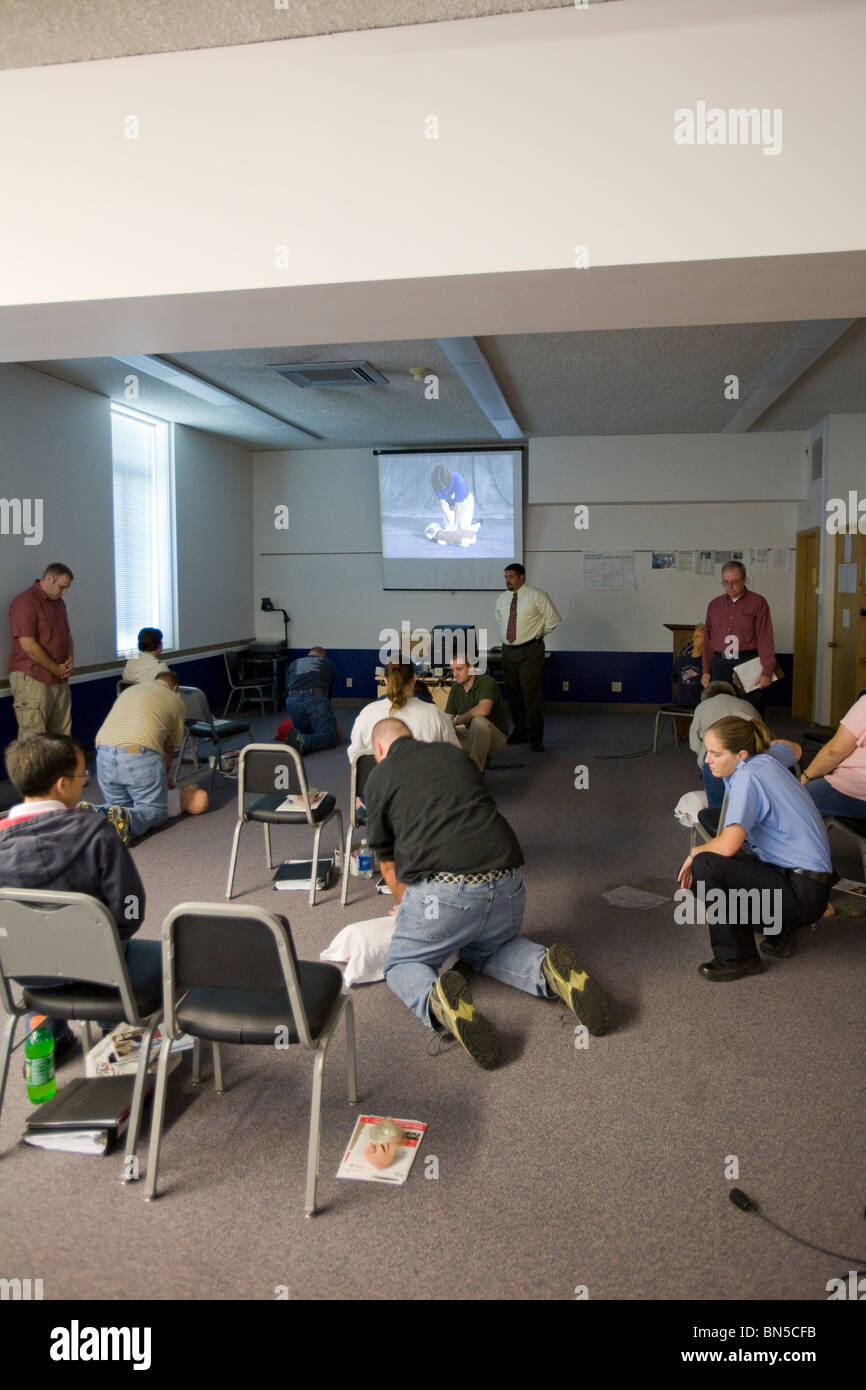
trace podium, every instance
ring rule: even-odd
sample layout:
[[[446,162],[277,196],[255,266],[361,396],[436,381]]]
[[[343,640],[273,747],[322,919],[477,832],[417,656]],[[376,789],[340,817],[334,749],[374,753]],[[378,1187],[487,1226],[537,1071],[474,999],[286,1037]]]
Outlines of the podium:
[[[696,621],[687,624],[666,622],[664,626],[672,633],[672,664],[681,653],[683,648],[692,640]],[[675,719],[677,736],[686,739],[688,738],[690,719]],[[672,700],[677,703],[679,681],[673,680],[672,685]],[[698,618],[698,622],[703,620]]]

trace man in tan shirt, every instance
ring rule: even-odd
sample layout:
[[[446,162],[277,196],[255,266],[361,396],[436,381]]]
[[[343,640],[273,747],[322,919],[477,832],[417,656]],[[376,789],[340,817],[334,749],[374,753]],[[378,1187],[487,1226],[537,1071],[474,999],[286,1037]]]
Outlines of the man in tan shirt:
[[[138,836],[163,824],[168,814],[169,775],[175,751],[183,742],[186,708],[177,692],[178,682],[173,672],[167,670],[153,680],[131,686],[120,694],[96,736],[97,776],[110,819],[112,807],[128,808],[130,835]],[[181,790],[181,809],[197,814],[208,807],[208,794],[198,787],[188,787]]]

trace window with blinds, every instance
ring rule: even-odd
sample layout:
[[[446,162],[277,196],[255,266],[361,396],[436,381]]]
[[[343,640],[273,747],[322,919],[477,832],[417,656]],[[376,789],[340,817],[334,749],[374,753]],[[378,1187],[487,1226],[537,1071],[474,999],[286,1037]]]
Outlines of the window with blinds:
[[[176,646],[174,486],[169,425],[121,406],[111,407],[112,435],[116,628],[116,648],[119,656],[136,652],[139,629],[154,626],[164,632],[163,644],[166,649]]]

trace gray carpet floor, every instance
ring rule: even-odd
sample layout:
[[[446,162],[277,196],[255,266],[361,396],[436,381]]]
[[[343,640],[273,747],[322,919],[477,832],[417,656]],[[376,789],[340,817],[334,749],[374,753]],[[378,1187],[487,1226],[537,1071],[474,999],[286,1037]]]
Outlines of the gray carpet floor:
[[[698,785],[694,756],[667,741],[657,757],[607,762],[596,755],[645,749],[651,738],[651,716],[606,711],[550,715],[544,756],[509,747],[488,784],[523,845],[528,896],[524,933],[540,942],[569,941],[610,997],[613,1029],[581,1051],[574,1047],[574,1021],[561,1004],[527,997],[487,978],[472,976],[473,997],[500,1032],[503,1057],[498,1071],[482,1073],[457,1046],[430,1056],[427,1033],[383,983],[355,989],[361,1108],[429,1122],[429,1129],[405,1187],[336,1181],[335,1174],[356,1113],[346,1102],[344,1034],[333,1042],[325,1074],[318,1216],[304,1220],[303,1201],[312,1064],[298,1049],[224,1047],[227,1091],[215,1094],[207,1048],[204,1087],[192,1088],[188,1056],[171,1078],[158,1201],[145,1203],[142,1184],[122,1185],[120,1154],[94,1158],[39,1152],[17,1146],[28,1109],[18,1061],[12,1065],[0,1129],[0,1212],[4,1276],[43,1278],[45,1299],[271,1299],[282,1284],[292,1299],[573,1299],[579,1285],[595,1300],[827,1299],[826,1283],[853,1265],[803,1248],[728,1202],[732,1156],[738,1162],[739,1184],[771,1218],[818,1245],[864,1254],[862,1051],[866,919],[840,915],[811,931],[795,956],[732,985],[710,985],[696,971],[709,953],[706,928],[676,925],[672,898],[689,835],[672,817],[677,797]],[[143,936],[157,938],[164,914],[180,900],[222,900],[235,813],[236,783],[220,777],[212,812],[170,824],[133,850],[149,896]],[[344,924],[388,912],[373,883],[352,878],[351,905],[342,910],[336,888],[311,909],[301,893],[273,894],[258,826],[243,831],[236,898],[288,913],[300,956],[314,958]],[[307,759],[310,782],[336,792],[346,811],[349,770],[344,747]],[[651,910],[615,909],[601,895],[623,884],[664,894],[670,901]],[[283,857],[307,854],[308,831],[275,831],[275,850]],[[859,879],[860,863],[839,841],[833,848],[837,871]],[[84,1071],[78,1050],[58,1073],[63,1082]],[[252,719],[253,731],[270,738],[277,721]],[[577,764],[589,767],[589,788],[573,788]],[[438,1178],[425,1178],[427,1156],[438,1158]]]

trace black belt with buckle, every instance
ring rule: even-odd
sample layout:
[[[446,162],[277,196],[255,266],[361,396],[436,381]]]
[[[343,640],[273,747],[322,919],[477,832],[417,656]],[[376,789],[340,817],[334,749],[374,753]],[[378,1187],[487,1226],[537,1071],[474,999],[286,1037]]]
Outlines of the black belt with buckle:
[[[837,881],[838,876],[833,872],[822,872],[812,871],[801,868],[795,868],[790,871],[796,875],[800,875],[816,881],[820,883],[833,882]]]
[[[507,643],[503,649],[506,650],[512,650],[545,641],[543,637],[538,637],[522,643]]]

